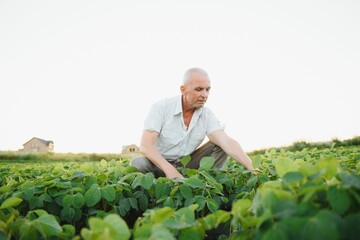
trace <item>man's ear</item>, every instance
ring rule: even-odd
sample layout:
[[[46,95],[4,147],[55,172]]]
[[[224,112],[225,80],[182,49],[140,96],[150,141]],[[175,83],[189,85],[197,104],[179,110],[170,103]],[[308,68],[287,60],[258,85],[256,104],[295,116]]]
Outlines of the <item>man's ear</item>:
[[[181,93],[184,94],[185,90],[185,86],[183,85],[181,85],[180,88]]]

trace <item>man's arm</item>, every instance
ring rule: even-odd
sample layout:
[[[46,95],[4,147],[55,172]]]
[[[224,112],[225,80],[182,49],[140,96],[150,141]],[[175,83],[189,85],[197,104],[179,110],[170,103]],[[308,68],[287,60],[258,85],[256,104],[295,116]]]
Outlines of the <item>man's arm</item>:
[[[256,173],[256,172],[253,167],[252,162],[252,161],[248,156],[243,150],[239,143],[235,140],[227,135],[223,130],[217,130],[208,135],[209,140],[215,144],[219,146],[230,156],[254,173]]]
[[[178,172],[176,168],[169,163],[159,152],[154,145],[157,139],[159,134],[155,131],[144,130],[141,138],[140,149],[142,154],[146,157],[154,164],[163,171],[168,178],[183,178],[183,176]]]

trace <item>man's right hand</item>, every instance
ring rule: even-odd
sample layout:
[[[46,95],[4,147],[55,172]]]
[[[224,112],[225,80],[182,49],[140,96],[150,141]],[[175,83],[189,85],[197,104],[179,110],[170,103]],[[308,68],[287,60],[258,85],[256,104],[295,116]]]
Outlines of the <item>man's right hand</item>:
[[[176,169],[172,169],[170,170],[165,173],[167,178],[171,179],[176,178],[184,178],[182,174],[180,174]]]

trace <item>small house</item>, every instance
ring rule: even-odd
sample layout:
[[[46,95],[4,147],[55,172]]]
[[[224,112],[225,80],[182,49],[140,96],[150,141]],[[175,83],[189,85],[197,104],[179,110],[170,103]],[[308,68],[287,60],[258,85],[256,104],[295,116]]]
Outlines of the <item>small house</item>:
[[[55,142],[42,139],[35,137],[23,144],[23,149],[20,149],[19,151],[28,153],[45,152],[53,152],[54,150],[54,143]]]
[[[131,145],[124,145],[122,148],[122,154],[133,153],[140,153],[140,149],[137,145],[133,144],[129,144]]]

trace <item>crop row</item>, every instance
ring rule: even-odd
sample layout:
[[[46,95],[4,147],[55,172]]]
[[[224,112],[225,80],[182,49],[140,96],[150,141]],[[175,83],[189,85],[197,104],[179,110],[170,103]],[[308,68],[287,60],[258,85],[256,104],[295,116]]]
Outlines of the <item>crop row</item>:
[[[213,158],[204,158],[199,169],[182,169],[185,179],[154,178],[152,174],[143,174],[130,167],[127,160],[116,160],[87,163],[72,162],[43,164],[39,163],[1,163],[0,172],[0,239],[134,239],[188,239],[190,235],[192,239],[325,239],[356,239],[360,222],[360,178],[359,171],[360,149],[356,147],[320,149],[308,149],[298,152],[276,151],[267,151],[263,154],[251,157],[255,167],[259,168],[259,173],[255,176],[231,159],[223,169],[213,169]],[[183,158],[184,166],[188,159]]]

